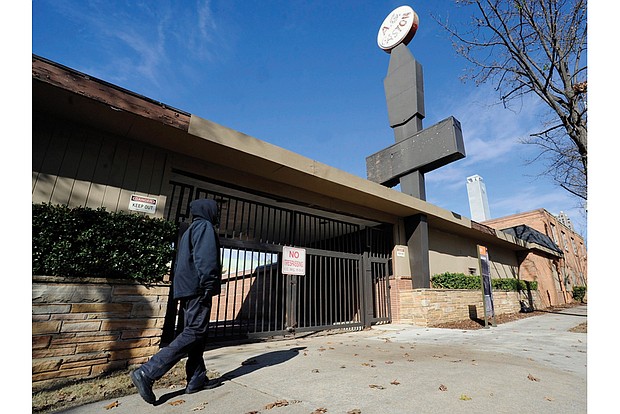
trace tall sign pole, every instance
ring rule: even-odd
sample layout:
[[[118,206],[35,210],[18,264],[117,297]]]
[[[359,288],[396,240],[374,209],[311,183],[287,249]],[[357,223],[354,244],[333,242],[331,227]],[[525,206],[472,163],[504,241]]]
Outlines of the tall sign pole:
[[[495,315],[491,281],[489,256],[487,248],[484,246],[478,245],[479,265],[480,269],[482,294],[484,315],[485,328],[488,328],[489,320],[491,320],[491,325],[496,326],[495,319]]]
[[[419,25],[419,18],[410,6],[400,6],[392,11],[384,20],[377,35],[377,45],[391,56],[384,85],[390,126],[394,131],[395,144],[366,158],[368,179],[390,187],[400,184],[402,192],[422,200],[426,200],[425,182],[424,174],[449,163],[465,157],[465,152],[460,124],[455,118],[450,117],[424,130],[422,122],[425,116],[423,72],[421,64],[415,60],[407,46],[417,32]],[[405,217],[405,232],[409,252],[413,288],[430,288],[430,279],[428,233],[427,215],[422,214]]]

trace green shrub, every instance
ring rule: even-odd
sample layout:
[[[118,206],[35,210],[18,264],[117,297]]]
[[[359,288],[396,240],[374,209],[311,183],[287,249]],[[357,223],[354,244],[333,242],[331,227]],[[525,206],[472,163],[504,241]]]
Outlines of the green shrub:
[[[434,275],[431,279],[432,285],[434,288],[443,289],[481,289],[481,283],[480,276],[465,275],[464,273],[452,273],[446,272],[446,273]]]
[[[173,243],[176,239],[177,229],[175,224],[162,219],[155,219],[136,214],[106,212],[105,208],[93,209],[85,207],[70,208],[61,205],[43,204],[33,204],[32,228],[33,232],[32,259],[33,274],[60,276],[70,276],[130,279],[145,283],[160,281],[169,271],[168,263],[173,259]]]
[[[587,290],[586,286],[575,286],[574,285],[572,294],[574,299],[579,301],[583,303],[584,297],[585,299],[586,290]]]
[[[481,290],[481,277],[478,275],[466,275],[463,273],[453,273],[448,272],[441,274],[437,274],[431,277],[431,281],[433,288],[442,289],[458,289]],[[513,278],[497,278],[491,280],[492,289],[495,290],[511,291],[528,290],[525,281]],[[537,290],[537,282],[530,282],[530,290]]]

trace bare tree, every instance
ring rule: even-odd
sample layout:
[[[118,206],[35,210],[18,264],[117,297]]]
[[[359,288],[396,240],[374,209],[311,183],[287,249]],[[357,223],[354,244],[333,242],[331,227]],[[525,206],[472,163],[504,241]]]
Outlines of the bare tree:
[[[534,93],[548,106],[549,110],[539,132],[531,135],[524,142],[538,145],[541,149],[538,159],[544,158],[548,162],[545,174],[551,176],[558,185],[582,199],[587,200],[587,25],[586,0],[456,0],[456,4],[473,8],[472,20],[469,25],[457,28],[435,18],[450,34],[456,51],[473,65],[467,77],[478,84],[492,82],[506,107],[511,101],[524,95]]]

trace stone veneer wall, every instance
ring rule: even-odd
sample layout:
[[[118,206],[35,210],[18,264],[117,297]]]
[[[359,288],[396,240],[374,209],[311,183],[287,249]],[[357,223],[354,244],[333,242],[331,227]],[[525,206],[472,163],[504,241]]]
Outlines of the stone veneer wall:
[[[484,311],[481,291],[475,290],[447,289],[412,289],[411,284],[411,279],[405,278],[398,278],[390,280],[391,287],[390,292],[391,296],[392,318],[393,323],[407,323],[427,327],[446,322],[454,322],[474,318],[483,319]],[[527,298],[518,292],[493,291],[493,298],[495,315],[517,313],[521,310],[520,303],[521,299],[528,302]],[[537,290],[532,292],[533,305],[535,309],[543,309]]]
[[[169,292],[169,284],[163,283],[149,287],[130,281],[107,279],[86,279],[40,276],[33,276],[32,297],[32,385],[89,377],[124,368],[147,361],[159,348]]]

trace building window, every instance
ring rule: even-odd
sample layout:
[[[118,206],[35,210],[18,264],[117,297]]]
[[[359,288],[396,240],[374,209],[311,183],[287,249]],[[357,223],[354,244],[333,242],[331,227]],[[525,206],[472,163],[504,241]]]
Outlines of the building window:
[[[557,244],[559,244],[557,234],[555,225],[552,223],[549,225],[551,226],[552,234],[553,241]]]
[[[563,244],[564,250],[567,251],[569,250],[568,245],[568,243],[565,232],[563,231],[561,231],[562,240]]]

